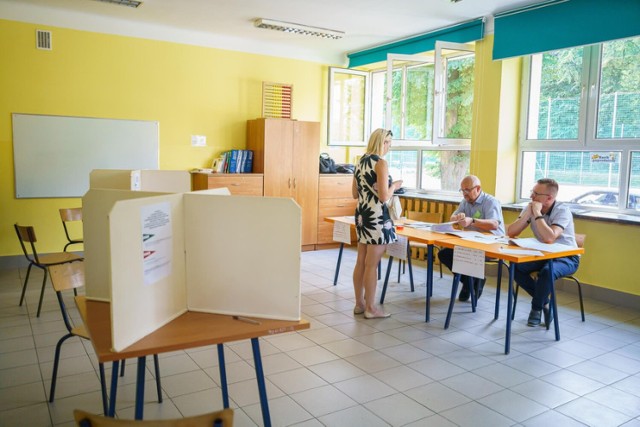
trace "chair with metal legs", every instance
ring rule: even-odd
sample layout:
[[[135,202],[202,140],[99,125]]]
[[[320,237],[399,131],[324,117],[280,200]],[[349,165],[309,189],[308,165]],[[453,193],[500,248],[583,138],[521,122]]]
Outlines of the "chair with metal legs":
[[[584,305],[583,300],[583,296],[582,292],[581,283],[575,274],[558,278],[557,280],[564,279],[571,280],[577,285],[580,305],[581,317],[582,322],[585,322]],[[576,244],[577,242],[578,247],[583,248],[586,238],[586,234],[575,234]],[[512,314],[512,319],[516,318],[515,317],[515,313],[516,309],[519,287],[516,283],[514,295],[514,300]],[[550,326],[549,324],[545,324],[547,331]],[[554,314],[550,312],[550,318]],[[553,304],[550,304],[550,307],[553,307]]]
[[[72,325],[63,296],[64,291],[76,290],[85,285],[84,264],[83,260],[73,262],[51,266],[48,269],[49,275],[58,300],[64,323],[68,333],[61,338],[56,345],[49,399],[50,403],[54,401],[60,357],[62,345],[67,339],[76,336],[85,339],[91,339],[84,325]],[[99,362],[99,370],[104,413],[108,414],[108,403],[104,370],[104,365]],[[156,373],[156,382],[158,397],[158,402],[162,403],[161,384],[159,372],[159,367],[158,356],[154,354],[154,358]],[[120,375],[124,375],[124,370],[122,370]]]
[[[20,298],[19,305],[22,306],[25,296],[26,289],[29,279],[31,271],[34,266],[43,270],[44,276],[37,311],[37,317],[41,316],[40,315],[45,288],[48,275],[47,267],[57,265],[63,264],[84,259],[76,254],[64,252],[52,253],[40,256],[36,250],[35,244],[37,240],[34,228],[33,226],[22,226],[14,224],[15,230],[24,254],[29,263]]]
[[[77,223],[82,221],[82,208],[63,208],[58,210],[59,211],[67,242],[64,247],[63,251],[66,252],[68,247],[72,245],[83,244],[83,238],[75,235],[71,237],[72,234],[69,229],[72,227],[71,223]]]

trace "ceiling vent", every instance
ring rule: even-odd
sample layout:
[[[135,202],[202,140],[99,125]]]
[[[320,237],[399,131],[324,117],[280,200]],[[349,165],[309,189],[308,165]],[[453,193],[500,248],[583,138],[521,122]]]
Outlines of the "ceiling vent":
[[[46,50],[52,50],[52,45],[51,32],[42,30],[36,30],[36,45],[37,49]]]

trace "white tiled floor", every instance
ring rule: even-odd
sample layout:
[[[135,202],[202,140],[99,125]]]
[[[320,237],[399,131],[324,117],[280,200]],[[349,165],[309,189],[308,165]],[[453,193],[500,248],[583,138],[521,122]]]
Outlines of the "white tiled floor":
[[[361,316],[354,316],[351,276],[355,255],[353,250],[345,250],[338,286],[332,286],[337,249],[302,253],[302,313],[312,326],[310,330],[262,339],[261,344],[272,421],[275,426],[550,426],[640,426],[640,311],[586,299],[587,322],[580,322],[577,298],[573,293],[559,292],[561,341],[555,342],[553,330],[527,327],[528,298],[521,298],[513,328],[511,354],[503,354],[506,304],[506,292],[501,293],[501,318],[494,322],[495,280],[490,278],[475,314],[471,312],[469,303],[456,303],[450,329],[442,329],[451,288],[451,277],[435,278],[431,323],[424,323],[425,263],[415,265],[416,293],[409,292],[408,273],[402,276],[401,284],[391,282],[384,309],[393,314],[389,319],[366,320]],[[30,284],[25,307],[17,307],[24,270],[0,270],[0,426],[71,426],[74,407],[98,413],[102,412],[96,363],[90,343],[74,338],[64,344],[55,403],[47,403],[55,344],[65,331],[53,291],[48,287],[41,317],[35,318],[40,275],[34,276]],[[157,404],[153,376],[149,370],[145,409],[145,419],[182,417],[221,409],[222,403],[215,347],[208,347],[160,355],[164,403]],[[227,374],[236,427],[262,425],[250,343],[238,342],[226,346]],[[118,390],[117,416],[133,419],[135,368],[131,360]],[[74,307],[70,294],[67,305]]]

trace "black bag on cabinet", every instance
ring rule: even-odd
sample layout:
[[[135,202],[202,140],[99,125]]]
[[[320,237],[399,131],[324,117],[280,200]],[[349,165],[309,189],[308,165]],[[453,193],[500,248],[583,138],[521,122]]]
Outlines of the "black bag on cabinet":
[[[337,173],[336,165],[334,160],[330,158],[330,156],[326,153],[321,153],[319,159],[319,172],[323,174],[333,174]]]

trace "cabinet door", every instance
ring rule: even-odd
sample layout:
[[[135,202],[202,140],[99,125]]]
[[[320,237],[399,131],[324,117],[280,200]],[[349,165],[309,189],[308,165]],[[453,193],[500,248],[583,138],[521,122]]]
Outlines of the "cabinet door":
[[[293,179],[292,166],[294,162],[293,144],[294,136],[294,129],[293,122],[288,120],[270,120],[265,120],[264,137],[264,195],[276,197],[293,197]]]
[[[292,165],[293,191],[292,195],[302,210],[302,245],[308,245],[315,244],[317,239],[318,188],[319,171],[318,170],[320,137],[320,124],[316,122],[293,122],[293,135],[292,148],[293,156]]]

